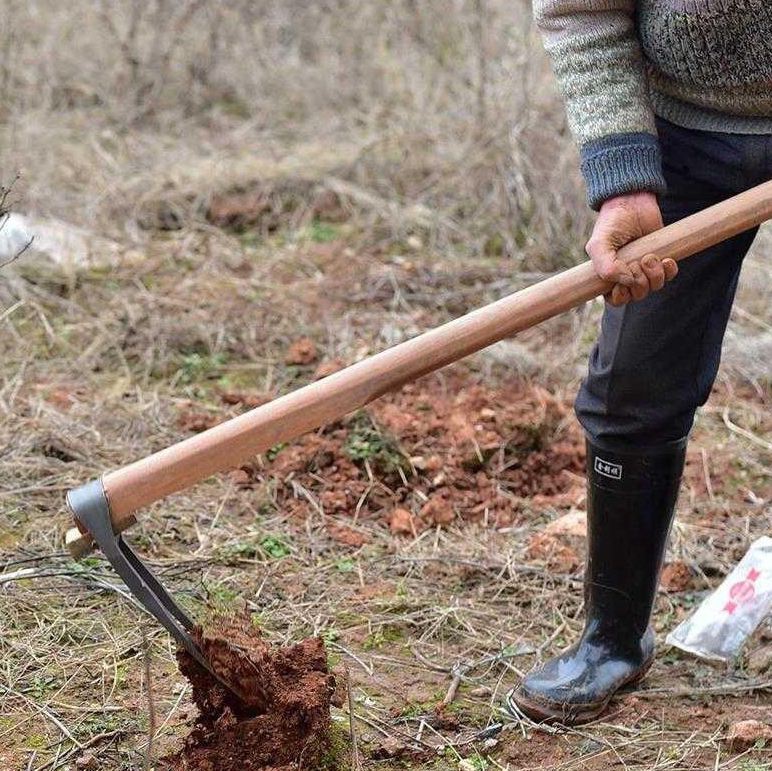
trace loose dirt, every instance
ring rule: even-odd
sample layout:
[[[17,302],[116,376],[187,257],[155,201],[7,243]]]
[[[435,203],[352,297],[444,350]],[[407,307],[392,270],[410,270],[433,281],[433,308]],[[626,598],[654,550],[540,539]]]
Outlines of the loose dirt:
[[[286,446],[278,446],[257,461],[243,466],[232,478],[237,485],[256,487],[270,482],[275,491],[275,504],[285,513],[305,517],[316,508],[341,520],[380,521],[396,535],[410,536],[428,528],[479,520],[497,528],[519,521],[526,510],[540,507],[568,508],[583,501],[584,439],[567,402],[543,389],[519,382],[493,389],[461,375],[429,377],[382,398],[360,413],[329,425]],[[331,536],[339,542],[359,546],[362,541],[330,522]],[[196,415],[184,414],[185,427],[197,430]]]
[[[297,340],[290,345],[285,355],[285,363],[289,365],[308,365],[314,362],[318,359],[318,351],[316,345],[310,338],[305,337]]]
[[[178,653],[178,663],[181,671],[193,686],[193,695],[199,714],[182,750],[176,755],[166,758],[162,767],[167,771],[294,771],[298,769],[321,769],[330,750],[330,706],[334,698],[335,680],[328,670],[326,653],[321,639],[310,638],[288,648],[272,647],[246,618],[238,618],[220,619],[206,629],[196,628],[193,636],[218,675],[237,686],[243,698],[237,697],[206,672],[185,652]]]

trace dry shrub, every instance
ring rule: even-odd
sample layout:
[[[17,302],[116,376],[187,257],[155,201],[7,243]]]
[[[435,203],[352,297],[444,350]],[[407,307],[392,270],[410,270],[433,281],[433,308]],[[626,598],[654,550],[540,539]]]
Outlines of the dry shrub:
[[[31,207],[80,221],[97,221],[102,229],[137,236],[134,224],[159,201],[174,206],[174,222],[198,216],[211,193],[260,180],[301,176],[346,183],[365,238],[370,243],[395,243],[416,232],[437,249],[525,258],[532,267],[552,267],[572,261],[587,223],[576,157],[526,0],[386,0],[382,2],[279,0],[123,0],[5,1],[0,33],[0,168],[24,171],[24,196]]]

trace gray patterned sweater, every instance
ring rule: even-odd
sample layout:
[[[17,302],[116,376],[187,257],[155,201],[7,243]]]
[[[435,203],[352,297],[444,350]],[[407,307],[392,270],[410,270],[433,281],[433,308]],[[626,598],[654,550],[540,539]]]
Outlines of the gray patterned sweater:
[[[542,33],[566,102],[569,124],[581,150],[582,170],[587,184],[589,204],[595,208],[612,195],[644,190],[662,192],[665,186],[654,119],[655,114],[684,127],[732,133],[772,134],[772,0],[533,0],[536,22]]]

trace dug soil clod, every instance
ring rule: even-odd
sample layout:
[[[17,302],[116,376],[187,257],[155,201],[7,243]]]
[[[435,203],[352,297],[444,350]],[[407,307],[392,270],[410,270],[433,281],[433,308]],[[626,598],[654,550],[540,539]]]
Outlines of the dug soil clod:
[[[217,673],[227,682],[233,682],[244,697],[243,701],[221,685],[185,652],[178,653],[179,668],[193,686],[193,698],[199,710],[199,716],[181,751],[176,755],[166,758],[162,767],[167,771],[295,771],[301,769],[322,769],[330,746],[330,708],[335,688],[334,677],[329,673],[324,645],[319,638],[307,639],[294,646],[281,648],[271,646],[246,618],[220,618],[205,629],[195,628],[194,638]]]

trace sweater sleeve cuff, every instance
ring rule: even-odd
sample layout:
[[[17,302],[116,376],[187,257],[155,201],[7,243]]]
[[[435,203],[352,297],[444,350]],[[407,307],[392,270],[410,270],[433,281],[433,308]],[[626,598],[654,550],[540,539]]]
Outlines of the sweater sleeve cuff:
[[[583,145],[581,149],[581,167],[587,188],[588,204],[597,211],[603,202],[609,198],[627,193],[648,191],[660,194],[665,191],[666,185],[662,170],[662,156],[657,136],[641,132],[610,135]]]

